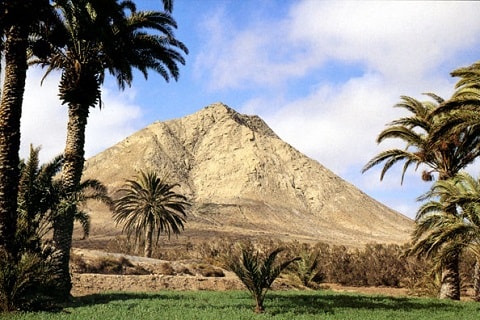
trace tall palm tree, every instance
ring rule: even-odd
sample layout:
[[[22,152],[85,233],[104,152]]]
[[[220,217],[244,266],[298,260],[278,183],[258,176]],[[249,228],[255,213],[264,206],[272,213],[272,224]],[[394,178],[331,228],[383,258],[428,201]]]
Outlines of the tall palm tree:
[[[433,256],[438,265],[442,265],[443,261],[448,261],[453,250],[460,251],[466,249],[472,252],[476,258],[474,281],[475,297],[478,302],[480,298],[480,283],[478,266],[480,265],[480,181],[475,179],[466,172],[460,172],[453,178],[436,182],[428,193],[422,196],[420,200],[430,200],[419,209],[417,216],[417,223],[414,234],[415,245],[410,249],[413,253]],[[458,212],[455,216],[451,214],[453,207]]]
[[[421,102],[410,97],[402,97],[402,102],[396,105],[409,111],[411,115],[394,121],[378,135],[377,143],[381,143],[387,139],[400,139],[406,143],[406,149],[394,149],[383,151],[368,162],[361,171],[364,172],[379,164],[384,163],[380,178],[382,180],[386,172],[397,163],[404,162],[401,181],[403,182],[404,175],[409,167],[414,165],[416,170],[422,164],[427,166],[429,170],[423,170],[422,179],[426,181],[432,181],[436,172],[439,180],[445,180],[453,177],[462,169],[475,160],[480,151],[478,147],[480,136],[470,135],[467,127],[464,132],[458,132],[442,139],[432,139],[432,133],[448,119],[450,113],[437,114],[436,110],[446,101],[436,95],[429,93],[434,102],[429,101]],[[443,266],[442,273],[440,298],[460,299],[460,282],[458,270],[459,252],[451,252],[450,261]],[[457,214],[452,208],[452,216]]]
[[[6,0],[0,2],[0,48],[5,66],[4,78],[0,101],[0,246],[15,257],[17,249],[15,244],[17,201],[17,197],[19,170],[20,124],[27,67],[27,53],[29,46],[28,38],[33,28],[37,26],[46,11],[50,10],[49,0],[30,1],[26,0]]]
[[[67,39],[66,46],[53,48],[53,54],[46,59],[40,59],[35,62],[48,65],[47,74],[54,70],[62,71],[59,87],[60,98],[68,107],[67,139],[64,154],[65,159],[62,174],[62,183],[66,192],[72,193],[80,182],[84,164],[85,130],[90,109],[101,103],[101,88],[107,71],[116,78],[121,90],[132,83],[133,69],[137,69],[147,78],[149,69],[158,73],[167,81],[171,78],[178,79],[179,73],[178,64],[186,63],[181,53],[188,53],[186,46],[181,42],[175,39],[173,31],[177,26],[175,20],[166,12],[137,12],[133,2],[112,0],[99,1],[83,0],[58,0],[55,4],[63,19]],[[64,290],[67,295],[70,291],[71,285],[68,263],[70,252],[73,227],[73,216],[76,211],[73,206],[57,219],[54,230],[54,241],[62,256],[64,277],[66,286]],[[165,7],[171,6],[171,1],[165,0]]]
[[[155,235],[155,244],[157,244],[161,233],[165,233],[170,237],[171,233],[178,234],[184,229],[186,210],[189,204],[185,196],[184,196],[172,190],[179,184],[169,184],[165,175],[162,179],[154,172],[147,172],[141,171],[138,177],[134,180],[127,180],[125,186],[118,191],[119,198],[114,201],[113,208],[114,212],[112,217],[117,224],[124,223],[123,231],[127,233],[128,240],[134,237],[135,243],[139,243],[143,238],[145,242],[144,251],[144,257],[151,257],[153,241]]]

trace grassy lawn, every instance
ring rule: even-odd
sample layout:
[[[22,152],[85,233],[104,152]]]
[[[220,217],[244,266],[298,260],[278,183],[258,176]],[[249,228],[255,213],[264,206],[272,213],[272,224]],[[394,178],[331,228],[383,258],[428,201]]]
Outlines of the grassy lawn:
[[[27,319],[67,319],[84,320],[99,319],[103,320],[112,319],[126,319],[130,320],[151,319],[230,319],[338,319],[347,320],[366,319],[370,320],[379,319],[397,320],[402,319],[436,319],[475,320],[480,318],[480,304],[475,302],[456,302],[431,299],[363,295],[357,294],[336,293],[331,291],[279,291],[269,292],[265,301],[266,313],[259,315],[253,313],[253,302],[247,292],[233,291],[222,292],[206,291],[189,292],[169,291],[164,291],[156,293],[112,293],[98,294],[75,298],[72,305],[57,313],[21,313],[5,315],[0,315],[2,319],[20,320]]]

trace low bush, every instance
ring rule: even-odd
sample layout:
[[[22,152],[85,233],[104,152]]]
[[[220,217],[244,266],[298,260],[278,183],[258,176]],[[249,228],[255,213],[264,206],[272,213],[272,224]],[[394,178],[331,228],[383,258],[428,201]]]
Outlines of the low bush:
[[[110,274],[122,274],[135,275],[150,274],[150,272],[140,266],[132,264],[127,258],[121,256],[119,257],[109,256],[96,258],[86,261],[82,256],[78,255],[72,254],[70,263],[73,271],[79,273],[87,273]]]
[[[225,275],[222,269],[217,268],[209,264],[201,263],[199,264],[192,264],[191,267],[195,273],[205,277],[225,277]]]

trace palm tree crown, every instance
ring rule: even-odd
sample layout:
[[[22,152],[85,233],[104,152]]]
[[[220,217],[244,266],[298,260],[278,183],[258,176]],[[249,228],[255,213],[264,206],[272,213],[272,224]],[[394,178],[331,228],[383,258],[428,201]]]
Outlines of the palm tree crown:
[[[48,240],[47,235],[52,229],[56,219],[65,210],[69,207],[74,206],[77,210],[74,215],[74,219],[81,223],[84,235],[84,237],[88,237],[90,228],[90,217],[86,211],[80,210],[80,205],[84,204],[91,200],[99,201],[110,207],[111,201],[107,189],[100,181],[93,179],[89,179],[82,181],[76,192],[68,197],[64,191],[60,182],[56,177],[61,170],[64,159],[62,155],[57,156],[49,162],[41,165],[39,163],[39,157],[40,147],[34,148],[31,146],[28,160],[22,160],[20,168],[21,174],[20,179],[18,201],[18,221],[17,240],[22,242],[22,246],[26,249],[33,250],[39,249],[41,242]]]
[[[385,162],[380,177],[381,181],[387,172],[394,164],[404,161],[401,181],[403,182],[404,176],[408,168],[413,165],[417,168],[422,164],[428,165],[429,170],[423,172],[422,179],[429,181],[433,180],[432,173],[436,172],[441,180],[452,177],[459,171],[474,161],[479,152],[478,146],[479,138],[464,132],[441,139],[432,136],[433,132],[443,124],[448,115],[437,115],[436,110],[446,101],[432,93],[426,94],[433,98],[434,102],[429,101],[421,102],[410,97],[402,96],[402,102],[394,106],[403,108],[411,112],[411,116],[401,118],[390,123],[389,127],[382,131],[377,138],[377,144],[387,139],[400,139],[406,143],[406,149],[394,149],[383,151],[368,162],[361,171],[364,172],[379,164]]]
[[[62,29],[66,41],[63,46],[51,46],[52,54],[48,57],[32,60],[32,63],[47,65],[47,75],[54,70],[61,70],[60,97],[64,103],[80,104],[88,108],[96,105],[100,102],[101,94],[100,87],[104,82],[106,70],[115,77],[121,90],[130,85],[133,79],[133,69],[137,69],[147,78],[149,69],[159,73],[167,82],[171,77],[177,80],[179,75],[179,69],[178,64],[186,64],[182,53],[188,54],[188,48],[174,37],[174,30],[177,26],[176,22],[168,12],[147,11],[137,11],[135,5],[132,1],[123,1],[119,3],[117,0],[97,1],[85,0],[62,0],[56,1],[57,9],[63,18],[63,26],[59,26],[49,32],[62,33],[57,30]]]
[[[135,180],[127,180],[125,186],[118,191],[120,197],[114,201],[114,209],[113,218],[118,223],[124,223],[123,229],[129,239],[133,236],[136,243],[143,239],[145,240],[145,256],[149,257],[152,253],[152,243],[154,234],[157,244],[161,233],[165,233],[170,237],[171,233],[178,234],[184,229],[186,210],[189,205],[185,196],[175,192],[172,190],[179,184],[168,184],[166,175],[160,179],[155,172],[141,172]]]

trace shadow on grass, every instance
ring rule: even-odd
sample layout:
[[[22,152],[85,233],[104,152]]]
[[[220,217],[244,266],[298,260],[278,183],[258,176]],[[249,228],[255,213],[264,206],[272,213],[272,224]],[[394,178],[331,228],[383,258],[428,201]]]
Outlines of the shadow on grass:
[[[266,299],[266,308],[276,314],[280,314],[287,309],[290,313],[307,314],[335,314],[336,310],[354,309],[357,310],[361,309],[366,310],[394,310],[392,311],[402,310],[407,312],[417,310],[424,310],[449,311],[455,310],[462,307],[456,305],[449,301],[448,302],[439,300],[402,297],[378,296],[333,293],[305,294],[301,292],[289,295],[281,294],[270,292]]]
[[[67,307],[74,307],[91,306],[101,304],[107,304],[111,302],[117,301],[136,300],[158,300],[160,299],[179,300],[183,298],[182,294],[178,294],[146,293],[123,292],[115,292],[111,293],[106,293],[92,294],[78,297],[74,297]]]
[[[449,301],[403,297],[377,296],[337,293],[321,291],[313,292],[277,292],[273,291],[268,294],[265,301],[265,305],[268,314],[275,315],[287,314],[292,315],[310,315],[333,314],[350,309],[358,310],[397,311],[413,312],[419,310],[434,310],[438,312],[452,312],[462,307]],[[129,301],[134,304],[142,303],[138,300],[148,300],[181,301],[177,306],[188,308],[197,308],[204,303],[208,304],[210,308],[219,309],[230,308],[241,309],[253,307],[253,303],[247,291],[244,295],[223,296],[219,301],[214,297],[215,303],[210,298],[200,295],[182,292],[177,293],[169,292],[147,293],[121,292],[94,294],[74,298],[68,306],[73,308],[97,305],[120,301],[136,300],[137,302]]]

